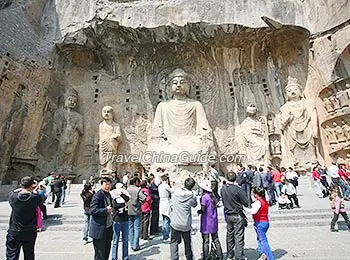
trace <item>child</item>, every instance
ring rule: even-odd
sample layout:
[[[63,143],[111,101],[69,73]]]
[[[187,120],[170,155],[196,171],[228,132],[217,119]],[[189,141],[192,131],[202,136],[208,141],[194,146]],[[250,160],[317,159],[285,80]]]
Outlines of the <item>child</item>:
[[[344,207],[344,204],[342,199],[340,196],[339,192],[339,188],[337,185],[333,185],[331,188],[330,201],[330,205],[334,213],[333,219],[332,219],[330,228],[331,232],[337,232],[339,231],[335,229],[335,225],[339,217],[339,215],[340,213],[343,217],[350,232],[350,221],[348,216]]]
[[[218,199],[212,191],[211,187],[212,183],[208,180],[206,180],[199,184],[199,186],[202,190],[202,196],[200,200],[201,204],[201,208],[198,212],[198,214],[201,214],[201,219],[200,232],[202,233],[203,245],[202,249],[203,255],[202,259],[209,259],[210,244],[209,241],[211,235],[212,242],[215,246],[216,256],[217,254],[218,259],[222,259],[223,255],[220,243],[218,236],[218,221],[217,206]],[[215,250],[212,247],[211,250]]]
[[[268,203],[265,198],[265,193],[264,189],[258,188],[253,188],[252,192],[255,200],[252,205],[250,212],[252,213],[254,221],[254,226],[257,236],[258,246],[258,250],[260,255],[259,260],[275,260],[268,242],[266,234],[269,228],[269,220],[268,215],[269,207]]]
[[[281,192],[280,197],[278,199],[278,205],[279,209],[291,209],[290,205],[291,203],[291,202],[288,198],[285,193]]]

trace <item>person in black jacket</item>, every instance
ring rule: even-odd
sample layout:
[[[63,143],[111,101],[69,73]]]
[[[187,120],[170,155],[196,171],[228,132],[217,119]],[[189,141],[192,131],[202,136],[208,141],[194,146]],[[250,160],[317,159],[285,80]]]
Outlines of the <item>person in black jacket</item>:
[[[100,182],[102,188],[93,195],[90,207],[91,218],[89,234],[90,237],[93,238],[94,252],[95,250],[94,260],[108,260],[110,252],[113,233],[112,225],[113,221],[111,213],[112,213],[112,199],[110,193],[112,183],[111,179],[107,177],[103,177]]]
[[[224,212],[226,217],[227,227],[227,234],[226,238],[227,248],[227,258],[230,259],[245,259],[244,254],[244,231],[247,224],[247,220],[245,215],[243,211],[243,206],[248,207],[248,200],[246,195],[242,188],[235,183],[236,179],[236,174],[233,172],[229,172],[227,176],[228,183],[222,187],[221,192],[222,201],[224,206]]]
[[[158,186],[155,183],[155,176],[152,174],[150,174],[150,183],[148,187],[151,193],[152,202],[151,206],[152,208],[151,215],[150,235],[155,235],[159,234],[159,207],[160,199],[158,190]]]
[[[56,208],[60,207],[61,201],[62,190],[63,184],[61,179],[61,175],[58,175],[55,179],[54,181],[53,190],[55,197],[55,201],[54,208]]]
[[[113,232],[112,255],[112,260],[116,260],[118,253],[118,246],[120,234],[121,231],[122,237],[122,259],[128,259],[128,243],[129,229],[128,212],[127,203],[130,198],[130,194],[126,191],[123,183],[117,183],[114,190],[111,191],[111,195],[113,199]]]
[[[9,225],[8,233],[6,239],[6,260],[18,260],[19,258],[21,246],[23,247],[24,259],[27,260],[34,260],[35,258],[34,248],[37,235],[37,219],[36,212],[41,203],[40,195],[32,193],[34,185],[34,181],[31,177],[27,176],[21,179],[21,188],[9,193],[9,203],[12,209]]]
[[[84,185],[84,188],[80,195],[83,200],[84,218],[84,222],[83,239],[83,243],[85,246],[88,242],[88,236],[90,225],[90,209],[92,197],[93,196],[95,192],[93,190],[92,192],[92,187],[90,183],[88,183]]]

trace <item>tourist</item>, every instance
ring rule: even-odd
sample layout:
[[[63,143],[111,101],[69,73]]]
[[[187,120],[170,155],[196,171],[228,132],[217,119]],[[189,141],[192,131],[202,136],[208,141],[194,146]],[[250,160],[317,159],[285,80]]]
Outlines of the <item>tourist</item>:
[[[37,236],[37,208],[40,207],[41,199],[39,195],[33,193],[34,185],[34,181],[32,177],[27,176],[22,178],[20,182],[21,188],[9,193],[9,203],[12,209],[9,223],[9,227],[6,239],[6,260],[18,260],[19,258],[21,247],[23,247],[24,259],[27,260],[35,260],[35,244]]]
[[[327,197],[329,195],[328,193],[329,185],[327,179],[327,171],[325,165],[322,166],[319,164],[316,165],[319,175],[320,175],[320,179],[321,183],[326,189],[326,193]]]
[[[327,170],[329,177],[330,175],[333,184],[339,184],[340,179],[339,174],[339,169],[335,162],[333,162],[331,166],[328,167],[328,172]]]
[[[203,243],[202,250],[202,259],[208,259],[209,255],[209,251],[215,250],[218,260],[222,259],[223,255],[220,243],[218,236],[218,220],[217,205],[218,201],[217,197],[213,193],[211,187],[211,182],[207,180],[199,184],[202,190],[202,196],[200,200],[201,209],[198,210],[198,214],[201,214],[201,220],[200,231],[202,234]],[[211,235],[212,245],[214,244],[214,248],[210,248],[209,243]]]
[[[297,191],[298,183],[299,176],[298,175],[293,169],[292,167],[289,167],[287,172],[286,173],[286,180],[287,178],[289,182],[294,186],[296,191]]]
[[[90,226],[90,218],[91,214],[90,210],[91,202],[93,196],[95,192],[92,189],[92,187],[90,183],[86,183],[88,184],[85,184],[83,189],[80,195],[83,201],[84,219],[83,239],[83,243],[85,246],[88,242],[88,237]]]
[[[141,190],[146,196],[146,198],[141,207],[142,212],[141,227],[141,239],[145,240],[149,240],[149,233],[148,233],[150,218],[151,208],[152,200],[150,191],[148,187],[147,186],[147,182],[146,180],[142,180],[140,184]]]
[[[132,251],[137,251],[141,249],[139,243],[141,227],[141,218],[142,214],[141,205],[146,199],[146,195],[139,189],[140,179],[135,176],[130,179],[130,184],[127,189],[128,193],[130,194],[130,198],[128,210],[129,220],[129,240],[131,247]]]
[[[62,186],[61,191],[61,198],[60,203],[61,207],[65,202],[66,194],[67,185],[67,182],[64,175],[61,175]]]
[[[331,193],[329,198],[330,200],[330,206],[334,213],[333,219],[331,221],[331,226],[330,228],[331,232],[335,232],[339,231],[335,229],[335,225],[338,220],[340,214],[342,215],[349,230],[350,232],[350,221],[345,209],[345,207],[342,199],[340,195],[339,187],[337,185],[333,185],[330,190]]]
[[[185,255],[187,260],[193,260],[193,253],[191,243],[191,229],[192,221],[191,208],[197,206],[196,196],[191,192],[195,185],[195,182],[193,178],[190,177],[185,180],[183,188],[176,188],[173,193],[171,198],[172,206],[172,210],[170,215],[171,223],[170,222],[171,230],[171,239],[170,243],[171,253],[171,260],[179,260],[178,246],[184,239]]]
[[[45,203],[45,202],[47,198],[46,192],[46,188],[43,181],[40,181],[38,185],[38,189],[37,193],[41,198],[40,209],[42,213],[42,216],[43,220],[47,219],[47,209]]]
[[[316,187],[316,195],[320,198],[322,198],[326,196],[326,190],[323,186],[321,182],[321,178],[317,168],[317,167],[318,166],[314,167],[312,173],[312,177],[314,180]]]
[[[55,201],[54,208],[62,207],[61,206],[61,199],[63,183],[61,177],[61,175],[58,175],[55,179],[54,181],[53,190],[55,197]]]
[[[150,235],[157,235],[159,231],[159,200],[160,202],[159,195],[158,187],[155,183],[155,176],[152,174],[150,174],[150,183],[148,187],[150,191],[152,200],[151,209],[152,207],[151,214]]]
[[[159,196],[160,200],[159,205],[159,213],[162,217],[162,230],[163,240],[166,240],[165,241],[169,239],[170,229],[170,203],[171,195],[173,191],[170,186],[170,181],[168,175],[165,174],[160,177],[162,181],[158,188]]]
[[[253,166],[252,168],[253,174],[253,180],[252,187],[259,188],[263,188],[262,178],[261,174],[262,176],[263,168],[261,167],[260,166],[259,171],[257,171],[257,167]]]
[[[46,176],[43,180],[45,184],[46,188],[46,192],[47,198],[46,203],[48,204],[52,204],[50,203],[54,202],[53,186],[55,177],[55,172],[50,172],[47,177]]]
[[[281,179],[282,175],[279,166],[276,165],[274,170],[272,172],[272,176],[274,185],[277,198],[278,199],[280,195],[281,190],[283,185],[281,182]]]
[[[288,198],[285,193],[281,192],[279,197],[278,200],[278,208],[281,209],[291,209],[291,202]]]
[[[117,183],[114,190],[111,191],[111,195],[113,200],[113,232],[112,255],[112,260],[118,260],[118,248],[120,233],[122,234],[122,260],[128,260],[128,237],[129,231],[128,210],[127,203],[130,198],[130,194],[126,191],[124,183]]]
[[[233,171],[227,174],[227,184],[222,187],[221,191],[221,195],[224,207],[224,212],[226,217],[227,227],[226,244],[227,242],[227,255],[228,259],[233,259],[234,257],[237,259],[244,259],[244,232],[247,225],[247,220],[244,214],[243,210],[243,206],[248,207],[248,200],[242,188],[233,183],[236,181],[236,175]]]
[[[253,192],[253,196],[255,200],[252,205],[251,211],[253,218],[254,222],[254,226],[257,236],[259,257],[259,260],[274,260],[274,258],[268,242],[266,234],[269,228],[269,223],[268,212],[269,210],[268,203],[265,198],[265,193],[263,189],[254,188],[252,192]]]
[[[113,221],[111,213],[112,213],[112,199],[110,193],[112,183],[111,179],[107,177],[103,177],[100,181],[101,189],[94,194],[92,198],[90,210],[91,216],[89,236],[93,238],[94,252],[95,250],[94,260],[108,260],[110,252],[113,233],[112,225]]]
[[[273,167],[268,166],[267,169],[266,173],[265,180],[267,183],[267,188],[266,190],[268,194],[269,201],[269,205],[271,206],[275,204],[277,202],[275,194],[275,187],[273,179],[272,168]]]
[[[292,199],[294,202],[294,204],[298,207],[296,208],[300,208],[299,202],[296,193],[296,189],[292,183],[290,182],[288,178],[286,178],[284,186],[282,188],[282,192],[286,194],[288,198],[291,202],[290,207],[293,208],[293,204]]]

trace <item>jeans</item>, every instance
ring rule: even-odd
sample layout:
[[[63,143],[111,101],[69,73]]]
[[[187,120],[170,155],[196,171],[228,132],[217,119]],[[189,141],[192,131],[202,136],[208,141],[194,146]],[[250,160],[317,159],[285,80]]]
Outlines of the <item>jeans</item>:
[[[276,192],[277,196],[277,198],[279,198],[281,191],[281,190],[283,186],[284,185],[280,182],[274,182]]]
[[[170,218],[168,216],[162,215],[163,217],[162,227],[162,231],[163,239],[166,240],[169,238],[170,230]]]
[[[83,240],[87,240],[86,241],[88,240],[88,236],[90,225],[90,219],[91,215],[85,212],[84,213],[84,223],[83,236]]]
[[[141,219],[141,215],[129,215],[129,241],[132,249],[136,249],[140,248],[139,244],[140,234],[141,229],[140,226]]]
[[[216,252],[220,260],[224,257],[223,256],[222,250],[218,236],[218,235],[216,232],[215,234],[202,234],[203,244],[202,248],[203,254],[202,259],[205,260],[208,258],[210,250],[210,245],[209,247],[210,241],[210,240],[209,236],[211,235],[211,238],[215,246]]]
[[[171,255],[171,260],[179,260],[178,247],[178,245],[182,242],[182,238],[184,240],[185,252],[185,256],[187,260],[193,260],[193,255],[191,243],[191,230],[187,231],[179,231],[172,228],[171,229],[171,239],[170,243]]]
[[[269,227],[269,222],[256,222],[255,221],[254,226],[257,236],[258,247],[258,251],[260,254],[264,254],[267,256],[267,260],[274,260],[274,258],[270,247],[268,242],[266,234]]]
[[[25,237],[8,233],[6,239],[6,259],[9,260],[17,260],[19,259],[20,251],[21,247],[23,247],[24,259],[27,260],[33,260],[35,259],[35,255],[34,250],[37,234],[38,233],[34,232],[27,237]]]
[[[245,224],[245,220],[242,215],[235,214],[231,214],[233,215],[226,215],[227,227],[227,235],[226,239],[227,245],[227,254],[228,258],[232,258],[235,256],[235,260],[245,259],[244,254],[244,238]]]
[[[127,260],[128,258],[128,241],[129,225],[128,221],[125,221],[121,222],[113,222],[113,234],[112,253],[112,260],[117,260],[118,258],[118,246],[120,234],[121,231],[122,235],[122,258],[123,260]]]
[[[66,191],[62,186],[61,199],[60,204],[63,205],[65,203]]]

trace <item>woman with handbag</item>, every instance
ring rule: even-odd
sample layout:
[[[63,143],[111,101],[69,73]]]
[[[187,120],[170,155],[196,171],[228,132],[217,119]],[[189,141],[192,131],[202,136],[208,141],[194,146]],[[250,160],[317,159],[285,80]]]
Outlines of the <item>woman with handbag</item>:
[[[206,180],[199,184],[199,185],[202,190],[202,196],[200,200],[201,208],[198,212],[198,214],[201,214],[201,222],[200,231],[202,234],[203,243],[203,247],[202,260],[220,260],[223,258],[223,254],[218,236],[218,223],[217,204],[218,200],[212,192],[211,187],[211,182],[208,180]],[[211,245],[211,251],[209,245],[210,235],[212,240]]]

